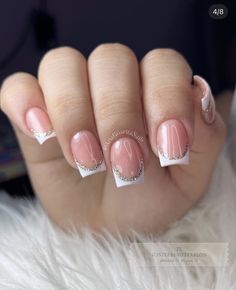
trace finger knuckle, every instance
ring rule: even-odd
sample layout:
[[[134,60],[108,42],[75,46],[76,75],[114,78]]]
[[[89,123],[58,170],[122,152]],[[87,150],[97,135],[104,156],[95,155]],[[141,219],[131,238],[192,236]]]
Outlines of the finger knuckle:
[[[14,102],[14,96],[20,92],[24,94],[28,86],[29,82],[34,81],[35,81],[35,77],[27,73],[23,72],[17,72],[7,77],[3,82],[1,86],[0,93],[0,106],[2,111],[6,112],[9,105],[13,100]]]
[[[66,47],[61,47],[53,49],[47,52],[43,57],[41,61],[39,66],[39,70],[46,69],[52,65],[53,64],[62,63],[66,60],[75,60],[81,62],[85,62],[85,59],[83,55],[77,50],[71,47],[68,47],[64,46]]]
[[[108,57],[121,57],[119,56],[126,57],[135,57],[134,53],[133,52],[129,47],[123,44],[119,43],[103,43],[105,44],[101,44],[95,48],[92,52],[89,57],[89,60],[99,60]]]
[[[103,122],[103,121],[107,122],[108,119],[116,119],[121,120],[126,116],[132,117],[130,116],[135,115],[141,114],[138,104],[135,104],[133,100],[132,101],[127,98],[123,97],[120,97],[120,93],[118,91],[114,96],[114,92],[113,91],[113,96],[111,100],[110,95],[111,94],[103,95],[102,101],[100,101],[97,105],[96,109],[97,111],[97,115],[99,115],[99,122]]]
[[[169,48],[158,48],[150,51],[145,55],[142,61],[143,62],[152,62],[153,60],[168,59],[183,59],[183,56],[177,51],[173,49]]]
[[[79,107],[84,107],[85,102],[87,105],[87,101],[84,99],[80,99],[79,102],[80,105],[78,107],[78,101],[77,96],[76,98],[74,94],[67,93],[63,93],[65,94],[53,98],[52,96],[51,100],[52,100],[50,104],[49,105],[54,112],[54,116],[58,116],[58,118],[62,118],[60,117],[67,115],[72,115],[73,112],[77,112],[78,114]]]
[[[146,54],[141,61],[141,68],[143,73],[146,74],[146,73],[150,75],[168,82],[172,79],[177,82],[181,81],[186,81],[191,84],[192,74],[192,70],[186,59],[178,52],[176,50],[168,48],[169,49],[163,48],[159,48],[151,51]]]

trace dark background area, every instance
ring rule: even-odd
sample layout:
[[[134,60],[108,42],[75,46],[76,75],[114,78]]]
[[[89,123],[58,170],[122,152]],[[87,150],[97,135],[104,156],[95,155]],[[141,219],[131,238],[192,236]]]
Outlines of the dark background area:
[[[115,1],[104,0],[100,1],[92,0],[81,1],[75,0],[64,1],[48,0],[1,0],[0,7],[0,84],[7,75],[20,71],[24,71],[37,75],[37,69],[40,59],[46,51],[54,47],[66,45],[78,48],[86,57],[98,44],[106,42],[121,42],[133,49],[139,60],[151,49],[159,47],[171,47],[181,52],[189,62],[195,74],[199,74],[205,77],[211,85],[214,93],[218,93],[224,89],[233,88],[236,77],[236,60],[235,56],[236,48],[236,18],[235,1],[222,1],[228,7],[229,13],[225,19],[217,20],[209,17],[209,7],[216,2],[211,1],[191,0],[179,0],[153,1],[139,0],[127,1],[123,0]],[[5,116],[0,113],[0,189],[6,189],[10,194],[32,196],[33,194],[20,151],[11,128]]]

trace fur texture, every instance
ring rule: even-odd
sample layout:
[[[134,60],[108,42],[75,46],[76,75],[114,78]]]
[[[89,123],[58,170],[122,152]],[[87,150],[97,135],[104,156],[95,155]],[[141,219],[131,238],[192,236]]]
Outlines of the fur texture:
[[[133,235],[141,241],[198,242],[229,242],[229,262],[227,267],[142,267],[132,264],[129,257],[129,242],[123,239],[116,240],[107,233],[103,238],[84,229],[79,232],[74,231],[71,235],[67,235],[52,225],[38,203],[17,199],[12,199],[5,194],[0,194],[0,290],[64,290],[87,289],[91,290],[128,289],[152,290],[156,289],[169,290],[231,290],[236,289],[236,231],[235,227],[236,215],[236,191],[235,164],[233,150],[236,144],[236,138],[231,137],[219,160],[209,191],[201,201],[180,221],[171,226],[169,230],[162,235],[154,237],[141,236],[134,233]],[[136,255],[142,259],[142,252],[137,248]],[[231,135],[234,130],[231,125]]]

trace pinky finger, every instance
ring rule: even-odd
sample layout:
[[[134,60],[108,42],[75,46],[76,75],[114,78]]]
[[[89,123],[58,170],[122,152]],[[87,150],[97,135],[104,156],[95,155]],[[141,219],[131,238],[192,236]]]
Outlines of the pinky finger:
[[[56,146],[58,146],[56,138],[48,144],[43,145],[43,148],[40,148],[35,140],[42,144],[49,138],[56,137],[50,120],[48,116],[42,92],[37,80],[34,76],[26,73],[16,73],[7,78],[2,85],[0,93],[0,103],[2,111],[6,114],[14,128],[26,159],[26,161],[32,160],[33,156],[38,156],[39,161],[50,158],[50,152],[58,152],[58,150],[54,151]]]
[[[17,125],[20,130],[30,137],[35,137],[38,142],[42,144],[48,139],[55,136],[51,123],[48,116],[46,112],[46,108],[43,97],[40,87],[36,78],[29,74],[25,73],[16,73],[5,80],[2,86],[1,91],[1,108],[13,123],[13,125]]]

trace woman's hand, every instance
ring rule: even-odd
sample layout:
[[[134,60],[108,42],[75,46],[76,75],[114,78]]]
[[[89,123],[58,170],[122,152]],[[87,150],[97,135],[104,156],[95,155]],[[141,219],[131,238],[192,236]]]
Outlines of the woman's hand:
[[[38,79],[26,73],[17,73],[7,78],[1,87],[1,107],[12,123],[21,146],[35,192],[51,218],[64,229],[73,223],[79,227],[86,225],[97,231],[104,227],[113,232],[117,229],[125,234],[130,228],[143,232],[150,232],[154,233],[163,229],[171,222],[181,217],[203,194],[207,188],[225,137],[225,126],[215,107],[209,86],[202,78],[195,76],[192,80],[192,71],[185,59],[178,53],[170,49],[156,49],[148,53],[139,64],[133,52],[122,44],[104,44],[97,47],[89,57],[87,62],[82,54],[74,49],[65,47],[52,50],[45,55],[40,64]],[[43,144],[39,145],[33,137]]]

